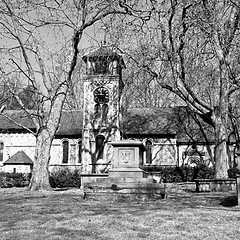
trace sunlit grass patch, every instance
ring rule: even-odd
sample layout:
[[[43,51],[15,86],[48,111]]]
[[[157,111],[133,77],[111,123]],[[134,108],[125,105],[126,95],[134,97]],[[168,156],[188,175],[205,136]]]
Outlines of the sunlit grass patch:
[[[180,240],[185,239],[236,239],[240,238],[240,219],[239,215],[240,211],[239,207],[226,207],[219,205],[221,201],[228,198],[235,197],[226,193],[216,193],[200,194],[192,193],[172,194],[168,199],[155,201],[143,202],[125,201],[121,202],[115,201],[82,199],[78,189],[74,190],[49,193],[40,192],[36,193],[31,193],[16,189],[9,192],[0,190],[0,215],[1,219],[0,223],[1,239],[19,239],[23,240],[48,239],[58,239],[62,240],[69,239],[81,239],[85,240],[94,239],[106,240],[111,239],[123,240],[130,239],[176,239]]]

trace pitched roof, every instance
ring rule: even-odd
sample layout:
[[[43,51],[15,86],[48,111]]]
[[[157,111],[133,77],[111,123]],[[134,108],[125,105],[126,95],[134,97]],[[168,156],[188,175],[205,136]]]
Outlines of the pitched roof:
[[[162,137],[174,137],[180,142],[186,143],[187,142],[191,143],[194,142],[205,142],[206,140],[201,129],[204,129],[205,134],[207,137],[209,142],[213,142],[214,135],[213,128],[202,120],[198,119],[199,123],[201,123],[201,128],[189,113],[188,108],[184,106],[180,107],[155,108],[137,108],[129,109],[123,116],[122,120],[120,124],[122,130],[126,137],[130,137],[133,135],[137,137],[137,135],[156,135],[157,138]]]
[[[177,122],[174,116],[174,108],[133,108],[124,113],[121,123],[121,128],[124,134],[152,134],[171,135],[175,135],[177,131]]]
[[[104,57],[110,57],[108,56],[120,58],[120,55],[119,55],[113,50],[114,49],[106,46],[102,46],[98,48],[91,51],[87,54],[83,56],[83,60],[86,61],[87,58]]]
[[[20,110],[6,110],[2,116],[0,113],[0,131],[3,132],[21,132],[25,130],[21,127],[23,126],[33,130],[36,128],[33,121],[32,120],[24,111]],[[65,111],[63,109],[62,114],[60,121],[60,124],[58,129],[56,135],[81,135],[82,129],[82,122],[83,114],[81,110]]]
[[[24,151],[19,151],[12,156],[6,161],[2,164],[5,165],[20,165],[18,164],[25,165],[33,165],[33,161],[28,157]]]
[[[62,115],[60,120],[60,124],[58,129],[56,135],[81,135],[82,133],[83,115],[83,114],[82,110],[64,110],[62,113]]]
[[[35,127],[33,122],[27,115],[24,111],[20,110],[5,110],[4,112],[4,116],[2,113],[0,116],[0,129],[9,130],[15,129],[18,130],[22,129],[22,127],[20,125],[24,126],[30,129],[34,129]],[[12,120],[12,121],[10,120],[11,118]],[[17,123],[19,124],[16,124]]]
[[[122,67],[126,68],[123,60],[122,56],[115,51],[114,48],[106,46],[102,46],[98,48],[91,51],[90,51],[81,58],[85,61],[83,62],[87,62],[88,59],[94,61],[98,59],[105,59],[107,58],[113,60],[118,60],[122,65]]]
[[[186,142],[191,141],[205,141],[202,133],[199,127],[189,115],[185,107],[170,107],[168,108],[133,108],[123,112],[120,121],[120,129],[124,137],[127,137],[133,135],[156,135],[156,137],[164,137],[168,136],[175,137],[180,141]],[[59,127],[55,136],[77,137],[76,136],[80,137],[82,134],[83,114],[83,110],[63,110]],[[35,129],[34,123],[32,121],[22,110],[7,110],[3,113],[19,123],[33,130]],[[4,116],[0,114],[0,132],[22,132],[23,128]],[[213,130],[211,126],[204,124],[204,128],[207,132],[207,136],[211,138],[210,142],[213,138]]]

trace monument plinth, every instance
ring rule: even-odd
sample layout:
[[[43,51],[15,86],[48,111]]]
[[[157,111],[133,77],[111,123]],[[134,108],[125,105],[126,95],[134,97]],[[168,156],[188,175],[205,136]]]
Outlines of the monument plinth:
[[[120,141],[112,142],[113,150],[114,154],[113,155],[112,169],[109,170],[109,178],[112,179],[112,178],[116,180],[117,179],[122,180],[123,183],[127,180],[133,182],[138,181],[138,180],[143,178],[144,172],[138,167],[143,164],[143,154],[145,150],[145,148],[142,142],[138,141],[126,140],[122,140],[124,141]]]
[[[88,197],[95,197],[99,198],[104,196],[106,197],[133,199],[145,199],[152,198],[156,199],[165,197],[165,185],[158,183],[154,183],[152,178],[148,178],[144,177],[145,173],[139,166],[143,165],[143,155],[145,148],[142,142],[138,141],[126,140],[116,141],[111,143],[113,147],[113,152],[112,169],[109,170],[109,177],[106,179],[98,179],[94,182],[85,183],[84,188]]]

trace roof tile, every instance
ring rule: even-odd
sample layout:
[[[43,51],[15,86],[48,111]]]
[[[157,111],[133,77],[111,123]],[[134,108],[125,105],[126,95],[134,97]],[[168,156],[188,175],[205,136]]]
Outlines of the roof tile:
[[[21,164],[28,165],[33,165],[33,161],[28,157],[24,151],[19,151],[16,153],[6,161],[2,164],[5,165]]]

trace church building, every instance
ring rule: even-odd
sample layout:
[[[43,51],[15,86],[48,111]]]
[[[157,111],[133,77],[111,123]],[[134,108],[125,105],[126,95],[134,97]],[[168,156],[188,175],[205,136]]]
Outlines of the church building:
[[[208,146],[208,151],[204,141],[199,140],[197,145],[181,134],[181,129],[179,121],[177,119],[179,108],[137,109],[129,109],[123,113],[120,113],[120,100],[124,85],[122,78],[122,72],[126,67],[122,56],[112,49],[104,46],[84,56],[83,59],[86,65],[86,74],[83,79],[84,99],[83,109],[75,110],[63,110],[60,124],[51,149],[51,157],[49,166],[49,170],[53,171],[64,168],[77,169],[83,173],[106,173],[111,167],[113,155],[111,142],[118,141],[124,139],[141,140],[145,147],[144,159],[143,164],[149,166],[179,166],[187,164],[194,165],[204,162],[208,164],[210,159],[209,150],[213,152],[213,145]],[[35,137],[24,128],[21,125],[33,130],[34,126],[22,110],[5,110],[4,114],[0,116],[0,171],[15,172],[31,172],[34,163]]]

